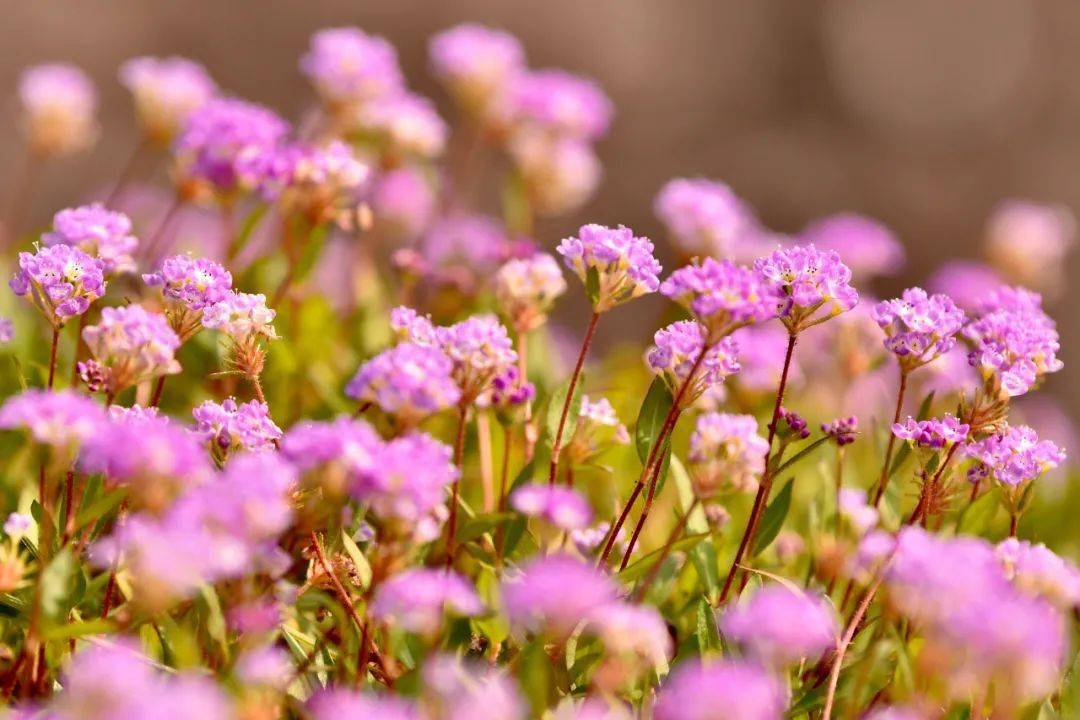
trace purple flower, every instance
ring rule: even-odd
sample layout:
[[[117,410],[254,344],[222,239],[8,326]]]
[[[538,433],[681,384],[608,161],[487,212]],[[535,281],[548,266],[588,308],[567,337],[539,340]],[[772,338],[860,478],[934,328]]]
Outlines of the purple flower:
[[[265,646],[246,650],[237,658],[234,672],[239,680],[245,685],[279,690],[283,692],[295,677],[295,668],[290,656],[284,649],[274,646]]]
[[[395,696],[382,696],[366,691],[362,694],[356,691],[341,689],[330,689],[318,692],[308,702],[306,708],[313,720],[341,720],[345,718],[377,718],[381,720],[421,720],[422,716],[420,710],[414,702],[408,699]]]
[[[346,395],[362,402],[374,402],[385,412],[397,417],[408,426],[413,426],[427,416],[453,406],[461,399],[461,393],[452,376],[454,364],[446,354],[437,348],[405,342],[385,351],[363,364],[345,388]]]
[[[592,510],[587,501],[581,494],[572,488],[561,485],[539,484],[527,484],[512,492],[510,499],[511,506],[525,515],[541,518],[552,525],[563,530],[577,530],[587,527],[592,520]]]
[[[654,247],[651,241],[643,237],[636,237],[630,229],[620,225],[618,229],[592,224],[580,227],[578,236],[562,240],[557,250],[566,264],[585,284],[595,312],[603,312],[631,299],[656,291],[659,287],[658,275],[663,268],[653,254]],[[596,278],[590,283],[590,275]]]
[[[829,423],[822,423],[821,426],[822,431],[841,447],[853,443],[858,432],[858,420],[856,416],[849,416],[845,418],[837,418]]]
[[[335,108],[399,93],[404,87],[404,81],[393,46],[381,37],[369,35],[354,26],[320,30],[312,36],[309,50],[300,60],[300,71],[309,79],[326,102]]]
[[[0,317],[0,344],[6,344],[11,342],[14,337],[14,326],[12,321],[10,318]]]
[[[110,211],[100,204],[87,205],[63,210],[54,215],[52,230],[43,234],[41,239],[44,246],[67,245],[75,247],[87,254],[97,258],[103,263],[103,271],[108,274],[134,271],[134,261],[132,256],[138,245],[138,239],[132,234],[132,223],[126,214]]]
[[[453,463],[451,448],[423,433],[414,432],[389,441],[377,452],[371,467],[357,475],[352,491],[357,500],[368,505],[371,511],[390,531],[413,535],[417,540],[426,541],[436,537],[446,512],[446,491],[460,473]]]
[[[982,263],[973,261],[958,260],[945,263],[928,279],[927,286],[933,292],[948,294],[962,308],[970,312],[978,306],[985,296],[1006,283],[997,271]]]
[[[387,227],[393,235],[409,239],[416,237],[428,226],[436,210],[436,195],[429,179],[417,168],[407,165],[390,170],[379,175],[375,181],[370,200],[376,221],[382,227]]]
[[[164,260],[159,272],[143,275],[143,280],[149,286],[162,288],[162,293],[167,299],[176,301],[192,311],[199,311],[226,298],[228,292],[232,287],[232,277],[228,270],[217,263],[206,258],[195,258],[189,255],[175,255]]]
[[[263,106],[232,98],[214,98],[188,114],[174,143],[175,164],[181,184],[189,183],[221,196],[233,196],[240,190],[240,172],[251,157],[272,152],[284,139],[289,130],[288,124],[271,110]]]
[[[777,419],[777,433],[782,437],[798,439],[804,439],[810,436],[810,432],[806,420],[796,412],[787,408],[781,407]]]
[[[215,83],[201,64],[182,57],[169,57],[161,58],[144,56],[127,60],[121,65],[119,73],[120,81],[132,94],[141,131],[150,141],[166,145],[175,135],[188,114],[203,105],[215,95],[217,90]]]
[[[949,352],[955,345],[956,335],[964,325],[966,318],[964,313],[947,295],[937,294],[929,296],[922,288],[907,288],[900,298],[881,302],[873,307],[872,316],[886,334],[884,344],[885,348],[896,355],[904,372],[909,372],[928,363]]]
[[[900,706],[893,706],[874,710],[870,714],[866,716],[865,720],[927,720],[927,716],[913,708],[909,708]]]
[[[1064,366],[1057,356],[1060,345],[1055,323],[1041,308],[1041,297],[1021,288],[999,288],[984,299],[980,309],[980,316],[965,327],[963,333],[973,348],[969,355],[969,363],[979,370],[985,380],[992,382],[1002,396],[1013,397],[1025,394],[1047,374],[1060,370]]]
[[[858,293],[851,285],[851,272],[835,251],[820,251],[813,245],[796,245],[778,249],[768,256],[755,261],[754,267],[764,282],[771,285],[775,295],[782,297],[777,309],[779,317],[793,334],[854,308],[858,300]]]
[[[11,429],[25,428],[36,442],[58,448],[75,448],[94,436],[104,419],[104,414],[98,404],[85,396],[70,390],[52,391],[30,389],[6,399],[0,409],[0,428]]]
[[[883,275],[894,275],[903,268],[905,261],[904,247],[886,226],[870,218],[850,213],[843,213],[818,220],[806,226],[798,235],[798,241],[803,244],[812,244],[824,251],[835,251],[857,279],[869,279]]]
[[[1067,559],[1057,555],[1042,544],[1034,544],[1011,537],[998,544],[995,552],[1004,569],[1007,578],[1020,590],[1035,597],[1043,597],[1063,609],[1070,609],[1080,604],[1080,568]]]
[[[750,207],[725,184],[703,178],[678,178],[670,181],[663,187],[654,202],[654,213],[665,225],[672,240],[686,256],[711,256],[716,258],[745,257],[747,248],[758,229],[758,223]]]
[[[628,670],[633,677],[666,664],[673,651],[672,639],[666,621],[656,608],[648,605],[638,605],[628,602],[614,602],[598,608],[588,617],[586,631],[594,633],[602,640],[607,657],[620,663],[624,672]]]
[[[903,423],[897,423],[892,426],[892,433],[898,438],[909,441],[918,447],[933,450],[939,450],[950,444],[963,443],[968,437],[970,426],[961,422],[953,415],[947,413],[941,418],[932,418],[925,420],[917,420],[909,416]]]
[[[11,538],[15,538],[24,536],[34,524],[33,518],[29,515],[21,513],[10,513],[3,524],[3,532]]]
[[[452,374],[462,392],[462,402],[471,402],[489,388],[494,379],[516,364],[517,356],[505,327],[492,315],[475,315],[448,327],[435,327],[434,332],[436,345],[453,361]]]
[[[1032,428],[1023,425],[1008,427],[1001,432],[965,446],[965,452],[983,464],[988,472],[999,482],[1007,486],[1019,486],[1035,479],[1044,473],[1055,468],[1065,461],[1065,452],[1050,440],[1040,440]]]
[[[555,216],[567,214],[581,207],[592,197],[599,185],[603,173],[600,161],[589,142],[572,136],[553,135],[537,128],[522,128],[510,135],[507,149],[523,184],[533,211],[540,216]]]
[[[526,720],[528,708],[512,679],[502,672],[487,665],[447,655],[434,655],[426,661],[421,673],[426,705],[434,709],[434,716],[442,720]]]
[[[492,105],[505,91],[506,87],[525,70],[525,53],[519,40],[509,33],[474,23],[464,23],[436,34],[428,43],[428,53],[433,74],[444,83],[460,104],[469,112],[482,115],[487,113]]]
[[[356,156],[350,145],[336,140],[322,145],[299,143],[284,144],[266,152],[245,155],[237,167],[243,186],[256,188],[265,201],[277,203],[285,215],[299,214],[314,226],[332,222],[345,229],[350,229],[358,223],[357,215],[360,195],[371,174],[371,168]]]
[[[373,428],[365,421],[342,415],[331,421],[305,421],[291,427],[281,441],[281,452],[295,467],[304,472],[329,465],[338,465],[350,472],[365,471],[372,468],[382,447],[382,441]]]
[[[737,641],[756,659],[778,670],[783,670],[805,659],[812,662],[827,650],[835,646],[840,630],[836,612],[826,598],[801,591],[795,591],[778,584],[771,584],[763,587],[752,594],[749,600],[724,612],[719,623],[725,636]]]
[[[584,465],[616,444],[624,445],[630,442],[629,434],[608,399],[603,397],[594,399],[583,393],[576,427],[574,433],[566,447],[566,451],[573,465]]]
[[[512,411],[534,400],[536,396],[536,389],[533,383],[522,380],[518,367],[511,365],[502,373],[494,378],[488,391],[477,399],[477,405],[481,407],[489,407],[506,412]]]
[[[563,555],[552,555],[533,559],[523,566],[519,575],[505,578],[502,587],[504,608],[512,627],[520,631],[549,633],[553,638],[565,639],[582,620],[595,610],[614,601],[620,590],[608,576],[579,560]]]
[[[99,323],[83,328],[82,337],[96,362],[106,373],[104,390],[114,395],[124,389],[154,377],[180,372],[180,365],[175,359],[175,353],[180,344],[179,338],[169,325],[164,315],[149,312],[137,304],[128,306],[103,308]]]
[[[513,97],[511,101],[514,116],[521,122],[538,126],[555,134],[588,139],[597,139],[607,132],[615,111],[610,100],[593,81],[555,69],[528,72],[516,81],[511,90]]]
[[[273,450],[283,433],[270,417],[268,405],[255,400],[239,404],[231,397],[220,403],[206,401],[193,409],[192,413],[196,423],[196,432],[209,442],[213,453],[222,458],[237,450],[260,451]]]
[[[722,660],[705,664],[695,661],[684,663],[675,669],[660,689],[654,711],[655,720],[780,720],[787,705],[786,693],[782,684],[769,673],[757,665],[739,660]]]
[[[789,337],[788,333],[783,327],[773,324],[759,324],[738,329],[732,336],[738,344],[740,370],[736,378],[740,387],[755,392],[775,392],[781,376],[785,352]],[[802,375],[798,356],[794,356],[789,371],[788,382],[800,380]]]
[[[1075,242],[1076,218],[1066,206],[1041,204],[1020,200],[1005,200],[995,207],[987,223],[986,238],[986,251],[993,264],[1015,282],[1031,286],[1049,293],[1058,293],[1065,280],[1065,260]]]
[[[752,270],[726,261],[717,261],[711,258],[691,264],[677,270],[659,286],[660,292],[691,311],[708,331],[708,342],[712,344],[740,327],[774,317],[780,298],[775,295],[771,286],[762,282]]]
[[[82,70],[70,64],[51,63],[31,67],[23,71],[19,79],[18,94],[22,107],[24,128],[29,145],[35,154],[43,156],[63,156],[81,151],[92,145],[98,133],[95,115],[98,98],[92,81]]]
[[[460,275],[466,280],[478,276],[484,280],[511,256],[511,241],[503,224],[495,218],[484,215],[451,214],[435,223],[423,236],[419,248],[427,265],[433,269],[437,280],[454,282]],[[471,284],[463,280],[458,284]]]
[[[276,313],[267,307],[265,296],[261,294],[249,294],[230,290],[225,295],[223,299],[205,308],[202,318],[202,323],[204,327],[221,331],[230,337],[234,342],[241,343],[261,337],[276,340],[277,336],[272,324]]]
[[[555,300],[566,291],[566,282],[555,258],[545,253],[538,253],[527,258],[509,260],[499,268],[494,277],[494,289],[500,312],[519,333],[531,332],[545,323]]]
[[[656,374],[662,377],[673,395],[678,395],[680,389],[690,378],[691,371],[704,350],[704,357],[682,397],[681,403],[685,408],[694,402],[708,389],[721,383],[730,375],[739,370],[738,355],[738,345],[730,335],[714,344],[706,344],[706,329],[697,321],[678,321],[654,333],[654,344],[647,352],[645,357],[648,367]]]
[[[838,495],[838,513],[847,521],[858,536],[862,536],[877,525],[879,518],[879,513],[876,508],[868,503],[866,490],[854,488],[841,488]]]
[[[435,106],[429,99],[412,93],[404,92],[398,94],[382,96],[365,103],[356,109],[350,121],[358,132],[373,135],[386,144],[387,149],[396,156],[401,155],[423,158],[436,158],[445,151],[449,130],[446,124],[439,115]]]
[[[105,293],[104,268],[103,262],[70,245],[56,245],[52,247],[39,247],[35,253],[19,252],[19,271],[12,278],[9,284],[15,295],[28,296],[56,328],[60,327],[70,318],[85,313],[91,303]]]
[[[752,491],[757,487],[758,478],[764,469],[765,461],[764,457],[768,449],[767,441],[759,435],[757,419],[750,415],[738,415],[712,412],[699,415],[690,439],[688,464],[695,491],[701,497],[707,499],[714,496],[727,487],[740,491]]]
[[[401,627],[409,632],[431,637],[438,633],[447,612],[460,617],[472,617],[483,612],[483,605],[475,590],[467,580],[454,572],[439,569],[415,568],[395,575],[378,587],[371,609],[372,615],[380,621]]]

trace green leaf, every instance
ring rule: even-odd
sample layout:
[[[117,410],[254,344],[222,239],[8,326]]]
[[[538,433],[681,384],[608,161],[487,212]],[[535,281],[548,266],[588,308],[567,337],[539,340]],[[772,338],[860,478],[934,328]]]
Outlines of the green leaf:
[[[477,630],[491,642],[499,643],[505,640],[509,635],[509,624],[503,613],[494,612],[489,615],[473,619],[473,623]],[[498,608],[499,602],[499,580],[492,568],[483,566],[477,580],[477,590],[485,605],[493,610]]]
[[[554,664],[545,651],[542,639],[536,639],[530,643],[522,650],[518,667],[518,680],[533,710],[532,717],[541,717],[554,699],[556,694],[555,689]]]
[[[370,586],[372,579],[372,568],[363,553],[350,535],[343,528],[342,533],[342,540],[344,548],[352,561],[357,571],[360,582],[360,589],[365,590]]]
[[[715,614],[708,599],[703,596],[698,603],[697,610],[697,623],[696,632],[698,641],[699,651],[702,655],[722,653],[722,644],[716,622]]]
[[[519,514],[512,512],[493,512],[479,515],[465,523],[458,532],[457,543],[464,543],[478,538],[499,526],[516,518]]]
[[[206,607],[207,614],[205,626],[208,634],[220,647],[224,657],[228,658],[228,636],[225,619],[220,600],[214,587],[210,585],[204,585],[200,590],[200,596]]]
[[[230,244],[228,251],[228,257],[234,258],[240,254],[246,246],[259,223],[269,209],[269,205],[260,203],[250,211],[244,220],[237,234]]]
[[[1076,653],[1070,667],[1065,676],[1060,691],[1060,705],[1062,716],[1070,718],[1080,717],[1080,653]]]
[[[66,600],[70,594],[75,565],[73,557],[69,549],[64,547],[42,571],[39,583],[40,597],[39,601],[42,614],[49,619],[55,620],[60,618],[67,608]]]
[[[105,634],[115,629],[115,625],[112,621],[100,618],[82,621],[60,624],[49,628],[44,634],[46,640],[62,640],[72,638],[78,638],[93,635]]]
[[[589,266],[586,273],[585,287],[587,296],[594,307],[598,304],[600,297],[600,282],[598,269],[594,266]]]
[[[327,239],[327,226],[323,224],[313,229],[307,236],[295,272],[294,281],[299,282],[305,279],[314,267],[321,253]]]
[[[755,556],[759,554],[770,545],[779,533],[790,509],[794,479],[789,479],[774,500],[770,502],[763,514],[755,541],[752,555]]]
[[[565,382],[558,387],[552,395],[547,409],[546,422],[546,445],[551,449],[559,426],[563,408],[566,403],[572,378],[568,378]],[[575,385],[573,395],[570,399],[562,437],[563,444],[573,435],[576,428],[580,411],[585,377],[585,373],[581,372]]]
[[[626,584],[634,582],[644,576],[652,567],[663,551],[663,548],[658,548],[630,564],[627,568],[618,573],[616,577],[619,581]],[[707,533],[686,536],[672,544],[669,553],[672,554],[685,551],[709,536]]]
[[[980,534],[990,526],[999,509],[999,490],[995,486],[981,495],[972,503],[965,505],[957,521],[957,531],[963,533]]]
[[[792,469],[795,465],[808,457],[822,445],[830,439],[827,435],[814,441],[805,447],[782,464],[772,474],[773,477],[778,476]]]
[[[673,403],[673,398],[667,386],[660,377],[656,377],[649,387],[641,406],[635,428],[635,441],[637,453],[641,462],[645,463],[667,416]]]

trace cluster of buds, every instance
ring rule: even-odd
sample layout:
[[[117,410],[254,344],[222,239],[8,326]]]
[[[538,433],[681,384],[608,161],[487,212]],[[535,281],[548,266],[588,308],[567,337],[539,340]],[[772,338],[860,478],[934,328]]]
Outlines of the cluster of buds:
[[[253,381],[258,379],[264,367],[266,351],[263,345],[263,340],[273,340],[278,338],[272,323],[275,316],[275,311],[267,307],[265,295],[244,293],[229,290],[223,299],[205,308],[203,312],[202,323],[204,327],[218,330],[226,335],[229,340],[229,364],[232,369]]]

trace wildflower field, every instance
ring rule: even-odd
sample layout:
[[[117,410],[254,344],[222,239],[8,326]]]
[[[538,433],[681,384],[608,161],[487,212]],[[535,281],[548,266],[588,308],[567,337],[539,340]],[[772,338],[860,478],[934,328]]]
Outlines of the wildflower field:
[[[0,302],[0,692],[10,718],[133,720],[505,720],[1080,719],[1080,665],[1076,660],[1080,572],[1071,560],[1080,493],[1065,460],[1068,421],[1043,381],[1062,370],[1058,332],[1042,298],[1062,291],[1061,263],[1076,230],[1068,210],[1034,201],[1004,200],[986,221],[985,261],[955,261],[893,298],[874,297],[875,281],[903,264],[905,247],[884,224],[852,213],[821,218],[792,236],[773,232],[723,181],[689,176],[658,187],[654,207],[674,267],[662,267],[654,241],[623,225],[586,224],[570,237],[550,237],[545,222],[584,209],[603,178],[596,148],[617,118],[611,101],[594,81],[559,69],[532,68],[514,35],[468,23],[430,38],[428,64],[454,114],[444,121],[431,100],[413,93],[389,42],[351,26],[316,32],[298,67],[312,85],[310,108],[295,118],[229,94],[193,59],[136,57],[118,69],[139,123],[130,163],[39,229],[24,221],[34,175],[91,146],[99,136],[96,87],[78,67],[52,63],[26,68],[17,88],[27,160],[5,208],[0,264],[10,281]],[[592,343],[608,322],[645,330],[652,342]],[[654,293],[660,313],[638,309]]]

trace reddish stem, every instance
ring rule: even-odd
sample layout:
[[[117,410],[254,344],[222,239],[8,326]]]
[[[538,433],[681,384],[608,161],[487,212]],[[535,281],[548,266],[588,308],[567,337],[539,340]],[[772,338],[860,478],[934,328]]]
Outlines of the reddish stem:
[[[594,312],[590,319],[569,385],[566,397],[564,401],[556,433],[553,439],[549,472],[549,485],[556,482],[559,460],[561,455],[563,434],[570,407],[579,378],[600,317],[599,312]]]
[[[54,385],[60,330],[57,326],[53,325],[52,332],[49,364],[47,386],[49,390],[53,389]]]
[[[162,396],[167,376],[163,375],[157,379],[150,403],[150,407],[158,407]]]
[[[452,485],[452,496],[447,524],[446,547],[446,564],[448,568],[452,565],[455,552],[455,542],[461,471],[462,468],[467,416],[467,407],[463,405],[459,408],[459,416],[454,453],[454,463],[459,471]]]

